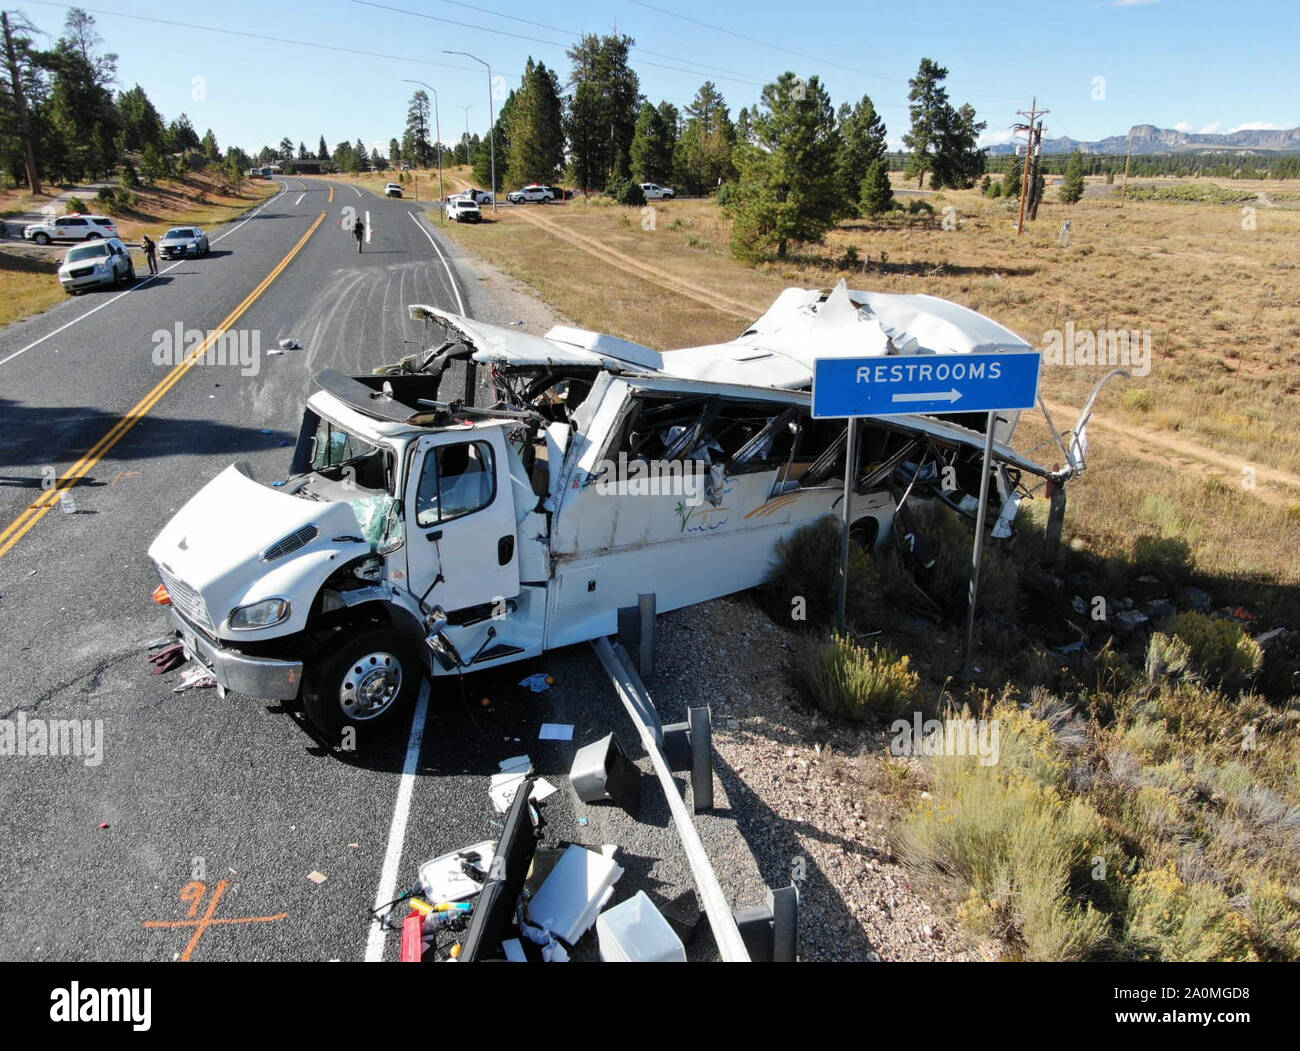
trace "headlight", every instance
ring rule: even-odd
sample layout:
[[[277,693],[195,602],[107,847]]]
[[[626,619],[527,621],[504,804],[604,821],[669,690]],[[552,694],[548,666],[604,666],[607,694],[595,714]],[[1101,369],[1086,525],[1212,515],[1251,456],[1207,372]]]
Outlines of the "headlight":
[[[233,609],[229,617],[230,629],[252,629],[268,627],[280,623],[288,617],[290,612],[290,604],[286,599],[272,598]]]

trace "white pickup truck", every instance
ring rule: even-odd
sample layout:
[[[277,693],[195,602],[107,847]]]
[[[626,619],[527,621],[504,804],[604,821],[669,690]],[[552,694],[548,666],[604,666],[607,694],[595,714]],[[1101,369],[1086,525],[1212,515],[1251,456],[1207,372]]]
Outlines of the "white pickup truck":
[[[663,352],[601,334],[559,325],[541,337],[415,304],[408,311],[440,334],[428,349],[362,378],[325,371],[309,399],[287,478],[267,486],[232,465],[208,483],[168,523],[148,549],[170,598],[171,615],[189,653],[212,669],[220,688],[263,699],[302,699],[309,717],[326,734],[393,723],[408,711],[423,676],[440,677],[499,665],[616,632],[617,611],[653,591],[660,613],[755,586],[768,575],[777,541],[838,508],[844,492],[845,422],[811,418],[809,390],[814,356],[1029,349],[1019,337],[976,312],[932,297],[850,292],[842,284],[831,293],[789,289],[741,336],[729,343]],[[981,481],[982,416],[959,418],[909,416],[859,421],[861,459],[850,507],[854,535],[865,545],[889,535],[901,487],[965,508]],[[1050,472],[1008,446],[1018,414],[997,416],[993,481],[1007,522],[1033,474],[1059,488],[1081,464]],[[490,409],[439,400],[443,374],[454,360],[491,364],[497,399]],[[963,491],[944,494],[935,476],[951,465]]]

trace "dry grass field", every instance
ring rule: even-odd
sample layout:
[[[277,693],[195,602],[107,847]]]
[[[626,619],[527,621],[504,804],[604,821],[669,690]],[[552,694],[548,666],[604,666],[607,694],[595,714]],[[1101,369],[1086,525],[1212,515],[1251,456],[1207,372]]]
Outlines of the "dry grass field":
[[[1290,586],[1300,581],[1300,564],[1293,553],[1300,540],[1300,326],[1300,194],[1285,182],[1213,182],[1170,179],[1130,181],[1130,200],[1119,201],[1119,187],[1091,181],[1084,201],[1067,208],[1049,188],[1037,221],[1016,237],[1014,204],[968,191],[923,194],[936,215],[845,221],[820,246],[806,246],[786,260],[749,267],[729,258],[729,222],[710,199],[659,203],[650,212],[593,199],[552,206],[505,209],[480,225],[447,227],[465,246],[530,285],[549,303],[580,324],[664,349],[734,337],[787,286],[826,287],[843,278],[855,289],[937,295],[986,313],[1040,347],[1048,330],[1127,329],[1151,334],[1150,374],[1114,381],[1102,396],[1092,438],[1091,470],[1071,487],[1070,535],[1101,555],[1127,556],[1137,535],[1151,532],[1188,542],[1201,571],[1246,583]],[[1060,427],[1068,426],[1105,367],[1044,365],[1043,392]],[[1048,438],[1040,414],[1025,414],[1017,444],[1028,450]],[[1068,247],[1058,240],[1063,221],[1073,224]],[[463,185],[464,170],[448,170],[448,182]]]

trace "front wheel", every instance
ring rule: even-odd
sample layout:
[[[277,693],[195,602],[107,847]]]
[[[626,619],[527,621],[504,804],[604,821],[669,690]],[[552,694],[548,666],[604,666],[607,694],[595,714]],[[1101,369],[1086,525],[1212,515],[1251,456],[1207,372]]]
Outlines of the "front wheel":
[[[333,740],[347,727],[355,728],[359,734],[381,734],[396,727],[408,716],[418,692],[423,670],[414,651],[401,636],[389,628],[362,626],[345,630],[327,642],[327,654],[304,684],[303,703],[309,718],[324,735]]]
[[[51,244],[51,239],[47,233],[39,232],[33,235],[33,240],[38,244],[43,246]]]

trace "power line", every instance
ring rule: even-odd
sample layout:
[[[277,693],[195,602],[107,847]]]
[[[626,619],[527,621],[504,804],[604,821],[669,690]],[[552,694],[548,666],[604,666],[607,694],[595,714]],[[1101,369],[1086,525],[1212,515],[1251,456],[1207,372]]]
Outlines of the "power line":
[[[145,22],[179,28],[208,32],[348,54],[470,72],[478,72],[468,67],[446,63],[432,62],[422,59],[281,37],[272,35],[183,22],[154,17],[53,2],[49,0],[27,0],[36,5],[64,10],[79,9],[95,15]]]

